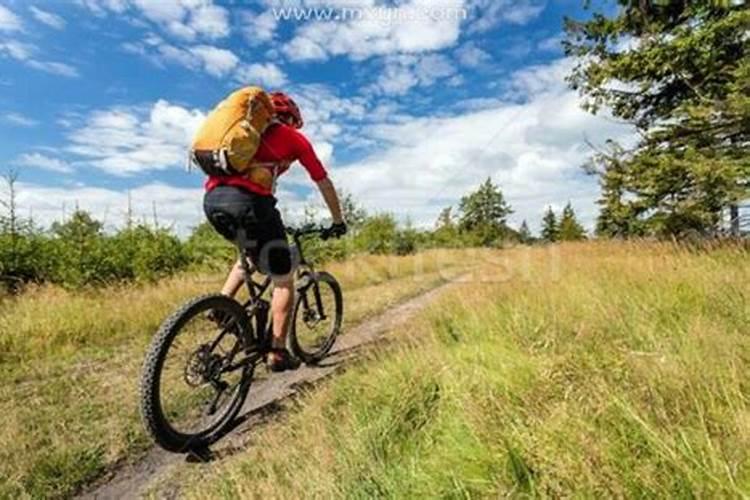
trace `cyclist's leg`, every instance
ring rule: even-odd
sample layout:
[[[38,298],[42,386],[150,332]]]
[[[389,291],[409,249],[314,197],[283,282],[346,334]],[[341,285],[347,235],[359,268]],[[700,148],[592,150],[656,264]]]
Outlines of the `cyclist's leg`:
[[[274,208],[272,212],[259,231],[259,240],[260,252],[258,258],[260,268],[272,276],[274,287],[271,308],[273,320],[273,347],[280,349],[285,348],[290,315],[294,297],[291,251],[287,242],[283,225],[279,212]]]
[[[226,279],[225,283],[222,288],[220,293],[229,297],[234,297],[245,282],[245,271],[239,259],[234,265]]]
[[[289,327],[289,321],[294,300],[294,291],[292,274],[286,276],[274,277],[274,286],[271,309],[273,319],[272,346],[275,349],[284,349],[286,345],[286,338]]]
[[[275,351],[269,359],[270,365],[283,369],[293,367],[288,353],[278,351],[285,350],[287,333],[289,328],[292,307],[294,300],[293,272],[292,256],[286,237],[284,226],[279,212],[275,207],[275,200],[259,200],[259,205],[256,209],[256,214],[262,214],[262,222],[259,226],[257,234],[260,251],[257,256],[257,261],[260,269],[271,275],[274,285],[274,289],[271,304],[271,313],[273,320],[272,347]]]

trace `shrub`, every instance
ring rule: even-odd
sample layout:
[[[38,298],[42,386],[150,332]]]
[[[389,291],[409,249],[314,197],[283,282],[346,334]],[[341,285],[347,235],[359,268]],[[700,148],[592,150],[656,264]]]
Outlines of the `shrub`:
[[[363,251],[374,254],[386,254],[393,253],[397,236],[397,225],[393,216],[389,214],[383,214],[368,218],[363,224],[359,232],[356,236],[356,247]]]

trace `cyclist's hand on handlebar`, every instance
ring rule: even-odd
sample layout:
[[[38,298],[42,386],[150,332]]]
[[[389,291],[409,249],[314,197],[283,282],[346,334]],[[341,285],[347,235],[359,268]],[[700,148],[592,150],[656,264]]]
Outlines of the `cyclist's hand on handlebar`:
[[[347,233],[348,228],[345,222],[335,223],[328,228],[323,231],[321,235],[322,239],[339,238],[343,236]]]

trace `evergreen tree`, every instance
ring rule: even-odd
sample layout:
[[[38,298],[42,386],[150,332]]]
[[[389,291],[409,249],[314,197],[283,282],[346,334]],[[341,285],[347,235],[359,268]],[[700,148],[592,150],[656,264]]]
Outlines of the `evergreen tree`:
[[[558,241],[559,229],[556,216],[550,205],[542,218],[541,238],[546,242],[553,242]]]
[[[619,8],[613,16],[598,14],[583,22],[566,19],[567,40],[565,44],[567,54],[579,58],[580,63],[569,77],[569,83],[585,97],[584,107],[593,112],[607,106],[615,116],[630,122],[639,130],[641,139],[634,149],[628,151],[618,148],[610,154],[596,155],[590,171],[600,176],[603,190],[601,199],[602,211],[597,227],[598,234],[626,236],[643,232],[677,235],[697,231],[705,233],[714,230],[720,222],[722,210],[750,195],[750,36],[750,7],[747,2],[713,1],[634,2],[619,0]]]
[[[528,244],[533,242],[533,237],[530,231],[526,220],[523,220],[518,232],[519,236],[519,241],[524,244]]]
[[[435,223],[435,229],[432,234],[432,238],[435,245],[442,247],[451,247],[460,246],[461,242],[459,237],[458,230],[453,213],[453,207],[447,207],[441,211]]]
[[[454,207],[450,206],[445,208],[441,211],[435,224],[436,230],[447,228],[452,228],[455,226],[452,211]]]
[[[489,177],[476,191],[462,198],[459,207],[461,214],[459,220],[459,229],[463,232],[473,233],[477,238],[479,243],[484,245],[491,244],[499,238],[508,233],[507,218],[513,211],[506,202],[500,188],[494,184]]]
[[[344,193],[341,199],[341,204],[342,214],[347,224],[352,231],[356,231],[360,229],[366,221],[368,216],[366,211],[356,201],[351,193]]]
[[[95,238],[102,235],[103,225],[100,221],[95,220],[88,212],[77,209],[66,222],[54,222],[51,227],[52,233],[61,239],[66,240],[70,240],[78,243],[88,239]]]
[[[576,216],[571,204],[568,203],[563,210],[559,225],[558,234],[558,239],[561,241],[576,241],[586,239],[586,234],[585,230],[577,220]]]

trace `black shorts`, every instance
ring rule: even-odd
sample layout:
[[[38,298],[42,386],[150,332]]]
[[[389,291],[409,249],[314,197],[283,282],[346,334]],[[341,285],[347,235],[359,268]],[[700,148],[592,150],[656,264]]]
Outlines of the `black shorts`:
[[[276,199],[272,196],[256,194],[235,186],[219,186],[206,193],[204,200],[204,211],[212,226],[225,238],[247,249],[255,266],[263,273],[274,275],[288,275],[292,269],[291,253],[286,237],[285,229],[279,212],[276,208]]]

